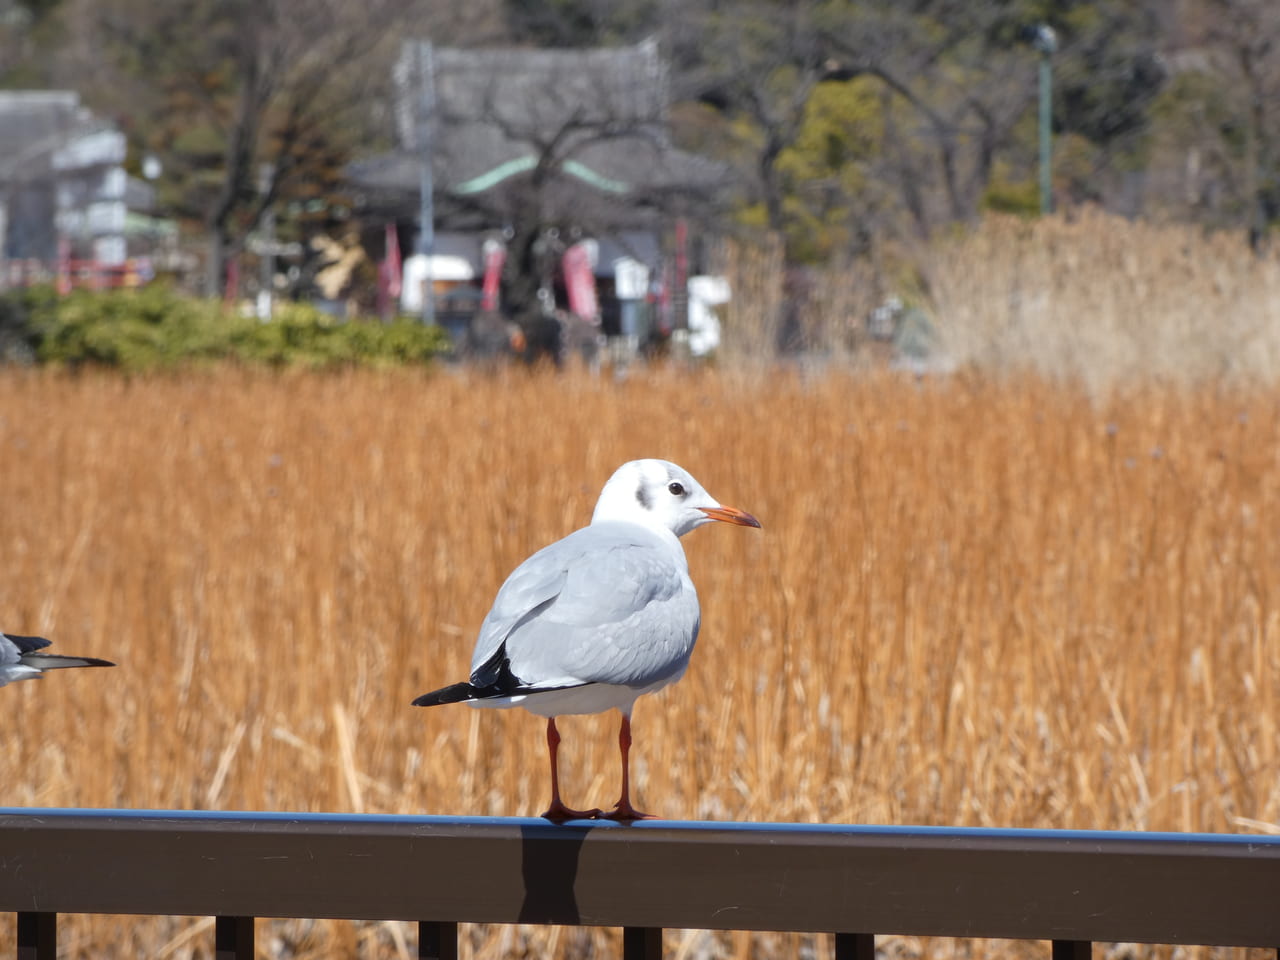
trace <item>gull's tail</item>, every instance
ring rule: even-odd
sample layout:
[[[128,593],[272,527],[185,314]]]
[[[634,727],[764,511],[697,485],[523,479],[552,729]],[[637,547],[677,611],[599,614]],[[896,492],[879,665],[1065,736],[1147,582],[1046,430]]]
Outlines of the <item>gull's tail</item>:
[[[511,706],[530,695],[568,689],[585,685],[581,682],[558,683],[540,687],[525,683],[511,671],[510,662],[503,642],[491,657],[472,673],[470,681],[455,683],[420,696],[411,702],[415,706],[428,706],[473,701],[492,701],[501,706]]]

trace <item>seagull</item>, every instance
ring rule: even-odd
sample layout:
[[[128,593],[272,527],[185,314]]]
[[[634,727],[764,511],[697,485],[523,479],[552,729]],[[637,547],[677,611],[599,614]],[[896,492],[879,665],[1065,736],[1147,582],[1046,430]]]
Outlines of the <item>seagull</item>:
[[[667,460],[648,459],[629,462],[618,468],[603,488],[589,525],[531,555],[506,579],[480,629],[472,660],[470,679],[424,694],[412,702],[419,707],[464,702],[476,707],[521,707],[547,719],[546,735],[551,771],[551,805],[541,816],[552,821],[600,818],[622,821],[650,818],[632,805],[630,798],[631,713],[637,698],[676,682],[686,670],[700,627],[699,603],[679,537],[712,520],[759,528],[761,523],[749,513],[715,501],[687,471]],[[621,796],[613,810],[575,810],[564,805],[559,789],[557,716],[620,710]]]
[[[116,666],[111,661],[94,658],[66,656],[40,652],[51,645],[50,641],[42,637],[17,635],[0,633],[0,687],[18,681],[38,677],[44,670],[78,667],[100,667]]]

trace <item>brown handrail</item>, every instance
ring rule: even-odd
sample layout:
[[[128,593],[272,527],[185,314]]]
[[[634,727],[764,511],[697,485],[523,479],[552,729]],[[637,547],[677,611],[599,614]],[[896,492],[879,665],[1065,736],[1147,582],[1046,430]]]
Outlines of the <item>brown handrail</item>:
[[[457,921],[620,926],[626,957],[654,957],[664,928],[835,932],[838,957],[873,957],[875,933],[1053,940],[1055,958],[1082,957],[1093,940],[1274,947],[1280,940],[1280,836],[1262,836],[655,821],[626,825],[590,822],[557,825],[536,819],[0,808],[0,910],[20,913],[19,957],[44,958],[57,913],[216,915],[217,956],[240,957],[257,916],[422,921],[420,956],[454,956]]]

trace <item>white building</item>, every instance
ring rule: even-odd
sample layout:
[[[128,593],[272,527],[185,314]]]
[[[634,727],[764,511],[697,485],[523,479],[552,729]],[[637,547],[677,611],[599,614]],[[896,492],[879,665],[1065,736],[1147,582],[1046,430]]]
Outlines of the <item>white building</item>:
[[[0,269],[0,287],[17,272],[53,269],[59,260],[86,261],[103,268],[120,267],[129,257],[127,238],[130,202],[150,206],[153,190],[138,181],[131,181],[124,168],[127,147],[124,134],[80,104],[79,95],[72,91],[0,91],[0,262],[8,269]]]

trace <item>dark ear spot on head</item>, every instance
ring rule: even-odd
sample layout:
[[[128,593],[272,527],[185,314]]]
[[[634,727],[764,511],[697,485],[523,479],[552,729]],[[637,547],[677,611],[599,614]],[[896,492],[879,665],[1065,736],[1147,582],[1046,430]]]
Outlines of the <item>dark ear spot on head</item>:
[[[637,488],[635,496],[637,501],[643,509],[650,510],[652,507],[652,502],[643,482]]]

